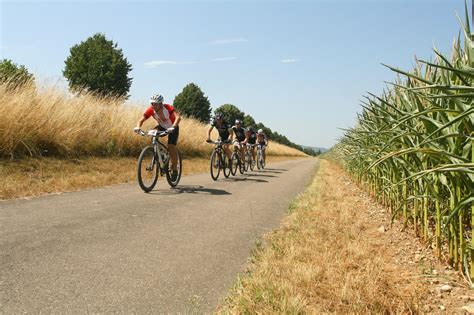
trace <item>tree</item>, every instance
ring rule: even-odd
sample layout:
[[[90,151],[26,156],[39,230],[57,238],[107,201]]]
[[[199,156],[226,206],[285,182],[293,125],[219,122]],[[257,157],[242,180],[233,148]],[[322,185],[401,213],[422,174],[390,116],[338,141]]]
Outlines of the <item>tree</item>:
[[[208,99],[197,85],[193,83],[190,83],[184,87],[181,93],[178,94],[175,98],[173,104],[177,111],[184,116],[188,117],[192,117],[204,123],[208,123],[210,119],[211,115],[211,108],[210,103]]]
[[[74,46],[70,50],[70,54],[65,62],[65,68],[63,72],[64,77],[68,80],[71,91],[76,92],[88,91],[96,93],[101,96],[109,95],[126,98],[133,80],[128,75],[132,68],[123,54],[121,49],[118,49],[116,44],[111,41],[106,39],[105,35],[98,33],[79,44]]]
[[[6,84],[8,89],[12,89],[23,88],[29,86],[34,86],[34,79],[33,75],[29,73],[26,67],[22,65],[18,65],[12,62],[13,61],[8,59],[4,59],[0,61],[0,84]]]
[[[256,123],[253,117],[247,114],[248,115],[245,115],[243,119],[243,123],[245,127],[251,127],[255,128]]]
[[[223,114],[225,119],[230,123],[232,124],[234,123],[236,119],[238,119],[242,121],[245,115],[246,114],[239,109],[239,108],[234,105],[230,104],[225,104],[217,108],[214,112],[215,114],[219,113]]]

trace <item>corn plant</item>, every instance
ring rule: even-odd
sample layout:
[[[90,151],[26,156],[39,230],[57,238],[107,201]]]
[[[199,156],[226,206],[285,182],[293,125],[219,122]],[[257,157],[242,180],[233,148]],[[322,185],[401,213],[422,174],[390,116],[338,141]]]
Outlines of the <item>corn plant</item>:
[[[391,209],[394,218],[400,215],[406,227],[410,226],[427,243],[434,243],[439,257],[447,259],[452,266],[462,271],[474,281],[474,238],[472,232],[474,221],[474,91],[474,47],[469,26],[469,18],[466,4],[466,14],[464,23],[460,20],[463,32],[453,42],[451,56],[447,57],[434,48],[434,60],[417,60],[411,72],[387,66],[397,74],[396,80],[388,84],[381,96],[368,94],[362,103],[362,112],[358,114],[356,126],[347,130],[335,148],[347,169],[361,186],[366,187],[376,199]]]

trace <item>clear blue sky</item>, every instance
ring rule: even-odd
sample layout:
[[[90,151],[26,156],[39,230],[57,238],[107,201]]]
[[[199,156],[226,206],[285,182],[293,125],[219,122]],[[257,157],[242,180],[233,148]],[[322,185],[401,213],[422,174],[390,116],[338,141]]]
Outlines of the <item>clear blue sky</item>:
[[[166,101],[171,102],[187,83],[194,82],[199,85],[215,108],[225,103],[235,104],[242,110],[298,144],[331,147],[342,133],[339,129],[353,125],[363,95],[368,91],[380,93],[384,87],[383,81],[391,81],[395,75],[380,64],[384,63],[406,69],[412,68],[415,54],[420,58],[429,59],[432,55],[433,42],[443,52],[449,52],[453,40],[460,28],[454,11],[464,17],[464,1],[460,0],[324,1],[177,1],[173,2],[131,1],[0,1],[1,19],[0,56],[25,66],[41,79],[47,78],[55,80],[61,76],[70,47],[100,31],[119,45],[133,67],[132,75],[131,101],[145,103],[149,96],[156,92],[163,94]]]

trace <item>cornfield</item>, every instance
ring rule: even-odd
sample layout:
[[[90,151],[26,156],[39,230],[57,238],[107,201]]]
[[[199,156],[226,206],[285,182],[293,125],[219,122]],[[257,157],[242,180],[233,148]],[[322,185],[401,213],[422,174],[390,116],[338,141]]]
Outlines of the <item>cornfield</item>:
[[[469,25],[469,17],[466,3],[465,23],[459,18],[463,30],[453,43],[451,57],[447,57],[434,48],[435,57],[429,61],[417,60],[411,72],[387,66],[397,74],[397,79],[379,96],[369,93],[362,102],[363,112],[358,114],[356,126],[347,130],[334,149],[346,168],[360,185],[366,187],[377,200],[391,209],[393,217],[400,217],[406,226],[411,226],[427,245],[434,245],[440,258],[445,258],[455,268],[462,271],[472,286],[474,279],[474,236],[471,231],[474,221],[474,98],[474,44]]]

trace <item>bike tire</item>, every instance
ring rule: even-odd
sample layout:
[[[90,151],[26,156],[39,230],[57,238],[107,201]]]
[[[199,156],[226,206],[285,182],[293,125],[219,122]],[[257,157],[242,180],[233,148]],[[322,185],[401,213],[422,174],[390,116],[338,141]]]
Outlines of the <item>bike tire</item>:
[[[260,151],[261,150],[257,151],[257,168],[259,171],[262,167],[261,166],[261,155]]]
[[[252,153],[249,157],[250,161],[249,166],[250,164],[250,170],[253,171],[255,167],[255,161],[253,160],[253,156]]]
[[[226,155],[224,154],[223,153],[221,159],[222,163],[222,167],[223,167],[222,171],[225,177],[225,178],[229,178],[230,174],[231,174],[232,160],[230,160],[230,164],[229,165],[229,161]]]
[[[235,176],[237,172],[237,169],[240,168],[240,160],[239,156],[235,153],[232,153],[231,158],[231,163],[230,168],[232,176]]]
[[[245,172],[245,163],[240,162],[239,166],[239,170],[240,174],[244,174]]]
[[[210,162],[210,171],[211,177],[215,182],[218,178],[220,173],[221,167],[221,158],[220,153],[219,155],[217,151],[213,151],[211,155]]]
[[[142,151],[138,159],[137,168],[137,180],[139,185],[143,191],[147,193],[151,191],[155,186],[157,182],[159,169],[158,160],[155,154],[153,146],[146,146]],[[149,154],[152,159],[151,162],[151,170],[147,169],[146,160]],[[143,175],[147,173],[152,176],[151,182],[145,182]],[[150,165],[147,167],[150,168]]]
[[[172,174],[173,170],[171,168],[171,159],[168,160],[168,165],[166,175],[167,180],[168,184],[172,187],[176,187],[178,184],[180,180],[182,173],[182,158],[179,150],[177,149],[176,148],[177,158],[178,175],[176,179],[176,180],[173,181],[172,178]],[[169,151],[168,154],[169,156]]]

